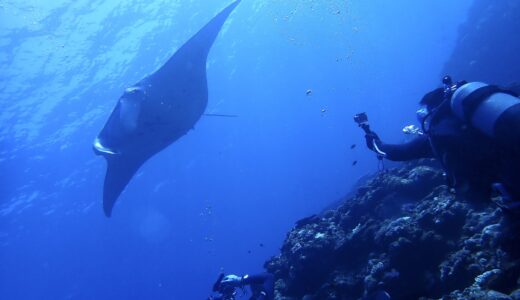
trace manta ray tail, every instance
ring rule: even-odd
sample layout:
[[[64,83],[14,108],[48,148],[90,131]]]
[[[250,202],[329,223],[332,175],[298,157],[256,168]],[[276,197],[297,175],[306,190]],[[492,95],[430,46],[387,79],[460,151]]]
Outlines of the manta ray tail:
[[[112,210],[117,199],[131,179],[143,163],[143,159],[128,158],[124,158],[119,155],[105,155],[107,163],[107,170],[105,178],[103,194],[103,208],[106,216],[110,217],[112,213]]]

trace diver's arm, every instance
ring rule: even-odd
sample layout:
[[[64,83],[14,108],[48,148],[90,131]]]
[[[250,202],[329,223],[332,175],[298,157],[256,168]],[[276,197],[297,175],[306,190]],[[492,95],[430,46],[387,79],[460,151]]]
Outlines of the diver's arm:
[[[386,144],[380,141],[376,141],[377,145],[380,150],[386,154],[384,157],[390,160],[395,161],[405,161],[423,158],[429,158],[433,157],[433,153],[429,142],[427,137],[421,135],[411,141],[407,143],[401,144]]]
[[[274,299],[274,275],[267,273],[261,273],[263,274],[251,275],[246,275],[242,277],[242,285],[250,285],[252,290],[255,289],[260,292],[255,299],[264,300],[270,300]]]
[[[242,277],[242,284],[245,285],[256,285],[265,284],[263,283],[269,280],[272,280],[272,275],[268,273],[261,273],[263,274],[251,275],[246,275]]]

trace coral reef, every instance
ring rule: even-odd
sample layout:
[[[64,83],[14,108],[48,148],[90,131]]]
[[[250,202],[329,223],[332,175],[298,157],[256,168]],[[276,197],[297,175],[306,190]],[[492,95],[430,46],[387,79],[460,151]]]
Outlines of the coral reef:
[[[428,160],[380,173],[358,189],[356,195],[344,201],[338,208],[302,220],[289,232],[279,255],[267,262],[265,268],[276,276],[276,300],[314,299],[374,299],[385,291],[394,299],[520,299],[520,238],[518,234],[520,226],[520,216],[511,216],[503,212],[492,203],[475,205],[464,201],[450,192],[445,185],[442,171]]]

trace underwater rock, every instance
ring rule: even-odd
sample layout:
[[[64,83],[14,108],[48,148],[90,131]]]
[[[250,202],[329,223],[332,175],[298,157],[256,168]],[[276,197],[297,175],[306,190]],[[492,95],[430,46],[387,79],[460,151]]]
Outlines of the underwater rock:
[[[517,233],[520,226],[520,217],[506,215],[491,202],[487,205],[473,205],[458,198],[445,186],[442,171],[427,160],[379,173],[359,189],[356,194],[335,209],[300,221],[288,234],[279,255],[269,260],[264,267],[276,276],[276,300],[322,299],[363,299],[385,290],[393,299],[514,299],[518,299],[520,287],[520,237]]]
[[[491,1],[487,0],[475,0],[464,24],[459,28],[458,41],[453,53],[445,66],[443,74],[451,74],[457,80],[479,81],[503,85],[508,85],[520,81],[520,64],[518,64],[518,53],[520,53],[520,39],[516,38],[520,30],[520,1],[512,0]]]

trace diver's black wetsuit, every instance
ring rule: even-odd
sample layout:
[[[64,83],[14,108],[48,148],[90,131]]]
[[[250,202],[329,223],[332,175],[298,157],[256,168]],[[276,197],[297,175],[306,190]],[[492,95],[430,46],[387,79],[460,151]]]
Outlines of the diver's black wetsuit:
[[[386,144],[378,141],[378,145],[381,150],[387,154],[385,157],[386,158],[393,161],[405,161],[423,158],[429,158],[434,157],[430,144],[426,136],[420,136],[404,144]]]
[[[274,299],[274,275],[267,273],[261,273],[263,274],[253,275],[243,277],[242,282],[243,285],[249,285],[251,288],[253,294],[250,300],[270,300]]]
[[[448,181],[451,186],[472,196],[471,198],[489,199],[493,183],[502,183],[516,201],[520,200],[520,105],[514,106],[507,110],[496,125],[496,132],[502,131],[501,139],[494,139],[484,134],[461,120],[452,113],[449,102],[444,102],[430,118],[428,133],[404,144],[385,144],[376,137],[376,142],[380,150],[386,153],[385,158],[394,161],[404,161],[422,158],[429,158],[434,157],[438,159],[447,173]]]

